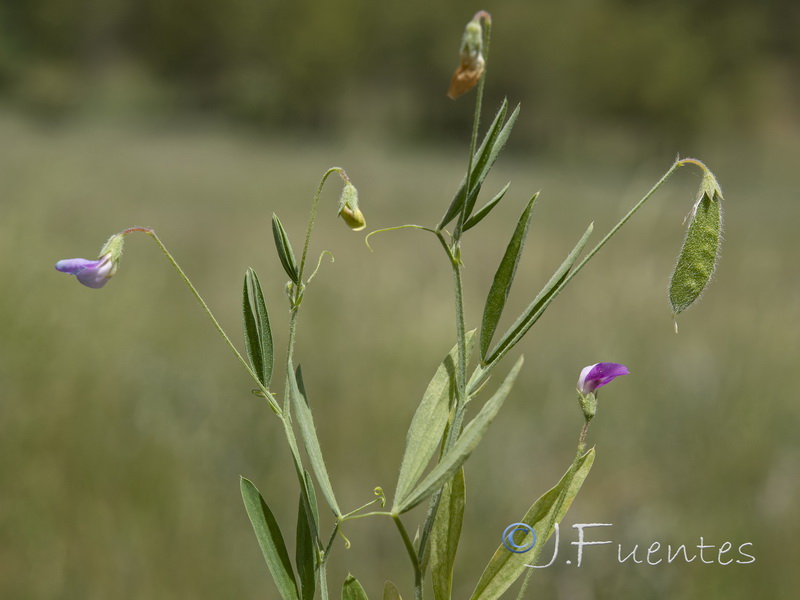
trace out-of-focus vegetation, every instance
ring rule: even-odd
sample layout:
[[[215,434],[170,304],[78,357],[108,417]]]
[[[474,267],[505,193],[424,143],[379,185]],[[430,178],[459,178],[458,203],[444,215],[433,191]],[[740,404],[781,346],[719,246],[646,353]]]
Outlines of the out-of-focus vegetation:
[[[458,2],[384,4],[362,0],[334,3],[43,0],[0,3],[0,553],[0,599],[271,598],[276,595],[239,497],[238,475],[251,477],[271,504],[285,532],[292,531],[298,498],[278,424],[151,241],[131,235],[119,274],[102,290],[90,290],[52,269],[58,258],[92,257],[109,235],[131,225],[154,226],[235,340],[239,340],[241,279],[248,265],[259,271],[279,348],[286,346],[285,278],[273,250],[269,219],[274,210],[299,245],[318,178],[330,165],[342,165],[358,187],[369,230],[407,222],[434,225],[449,202],[466,167],[465,148],[472,97],[453,103],[444,96],[464,23],[481,7],[494,14],[487,113],[503,94],[524,104],[518,124],[485,189],[513,182],[507,198],[465,242],[467,323],[476,326],[493,272],[525,200],[543,190],[507,312],[509,323],[593,220],[597,239],[667,170],[676,152],[698,154],[716,172],[725,192],[725,243],[717,274],[703,300],[681,317],[679,336],[673,332],[665,293],[698,179],[687,167],[666,186],[574,282],[520,345],[527,361],[517,387],[467,467],[467,509],[453,598],[467,597],[506,525],[519,519],[535,497],[555,483],[572,458],[581,418],[573,390],[580,367],[599,361],[622,361],[633,373],[602,392],[588,442],[597,445],[597,461],[564,525],[558,565],[534,573],[530,598],[794,598],[800,585],[799,407],[792,383],[800,348],[800,279],[797,80],[797,4],[786,2],[497,2],[465,9]],[[333,251],[336,263],[324,263],[303,304],[297,351],[337,495],[345,509],[367,502],[377,484],[392,492],[408,422],[435,367],[454,342],[449,268],[435,240],[415,230],[375,236],[373,254],[335,217],[337,192],[326,189],[311,249]],[[345,526],[353,548],[336,547],[329,576],[333,587],[353,571],[374,599],[388,577],[409,597],[412,574],[391,523],[365,518]],[[753,543],[753,565],[617,563],[616,545],[695,544]],[[574,556],[574,522],[614,523],[592,538],[616,544],[587,548],[582,568],[562,563]]]
[[[470,110],[453,110],[443,98],[442,74],[452,70],[460,32],[471,10],[458,1],[385,3],[372,0],[321,1],[233,0],[40,0],[36,2],[4,2],[0,7],[0,92],[17,103],[52,117],[88,110],[194,112],[210,113],[268,128],[302,128],[332,132],[359,128],[418,138],[445,133],[470,121]],[[544,147],[573,142],[592,128],[650,134],[669,144],[704,134],[756,129],[777,98],[789,107],[800,101],[796,75],[800,69],[800,8],[793,0],[675,0],[668,2],[638,2],[631,0],[566,0],[562,2],[528,2],[500,0],[482,6],[493,13],[496,25],[492,49],[491,94],[524,102],[532,119],[516,133],[517,141],[529,139]]]
[[[0,257],[0,598],[257,598],[276,596],[239,497],[237,477],[242,473],[256,481],[288,532],[293,528],[297,494],[281,432],[266,403],[250,394],[251,383],[213,331],[186,289],[148,238],[130,236],[119,274],[102,290],[91,290],[52,269],[57,258],[93,255],[108,235],[130,225],[153,225],[237,340],[241,275],[249,265],[259,270],[280,348],[286,344],[285,277],[273,250],[269,220],[275,210],[295,240],[301,235],[317,179],[330,164],[344,164],[356,185],[371,229],[409,221],[433,225],[447,204],[464,168],[463,157],[421,150],[409,153],[368,145],[341,147],[258,142],[220,131],[155,132],[94,126],[54,130],[6,116],[0,120]],[[800,559],[797,462],[800,412],[791,383],[799,352],[800,299],[797,177],[790,163],[715,153],[713,165],[726,190],[726,246],[717,275],[701,304],[683,314],[675,336],[666,299],[667,280],[683,234],[681,224],[699,179],[687,169],[649,204],[557,301],[520,347],[527,359],[518,386],[467,467],[468,508],[457,572],[457,598],[467,596],[506,525],[519,519],[534,497],[553,484],[570,461],[581,420],[574,389],[579,368],[602,359],[624,362],[634,374],[603,390],[589,442],[597,445],[598,460],[567,520],[558,565],[535,573],[532,592],[549,597],[640,598],[791,598],[800,583],[794,564]],[[297,349],[337,494],[346,508],[368,501],[376,484],[392,489],[408,423],[435,366],[454,340],[449,268],[436,243],[421,232],[409,231],[373,237],[374,255],[335,217],[337,192],[326,190],[312,248],[332,250],[337,262],[325,263],[306,294]],[[544,189],[507,314],[511,318],[546,280],[591,219],[602,235],[672,162],[644,165],[634,172],[568,167],[506,156],[486,186],[514,181],[505,202],[465,242],[468,323],[475,324],[504,243],[530,190]],[[574,522],[613,522],[613,529],[594,537],[644,549],[651,544],[753,543],[754,565],[618,565],[615,547],[588,547],[581,570],[561,563],[573,555]],[[336,548],[329,577],[336,584],[352,570],[374,597],[387,576],[409,594],[411,573],[391,522],[367,518],[345,527],[353,549]]]

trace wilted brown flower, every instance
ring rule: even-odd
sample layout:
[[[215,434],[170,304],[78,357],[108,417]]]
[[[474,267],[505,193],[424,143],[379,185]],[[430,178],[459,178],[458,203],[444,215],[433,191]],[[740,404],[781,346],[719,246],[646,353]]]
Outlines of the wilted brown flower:
[[[460,62],[452,77],[447,94],[449,98],[456,99],[474,87],[478,82],[483,74],[485,66],[485,60],[483,54],[483,29],[480,22],[482,18],[488,18],[488,13],[481,11],[468,23],[463,34],[460,52]]]
[[[452,77],[447,94],[449,98],[455,99],[462,95],[471,89],[476,85],[483,73],[485,63],[482,55],[478,55],[476,59],[462,60]]]

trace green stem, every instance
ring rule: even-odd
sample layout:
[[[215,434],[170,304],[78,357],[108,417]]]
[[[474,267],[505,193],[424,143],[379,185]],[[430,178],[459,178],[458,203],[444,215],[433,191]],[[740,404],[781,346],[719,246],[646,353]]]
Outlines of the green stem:
[[[442,239],[439,231],[415,224],[407,224],[403,225],[379,229],[371,232],[365,236],[365,243],[371,252],[373,250],[369,243],[369,238],[375,234],[411,228],[426,231],[432,233],[438,236]]]
[[[580,262],[576,267],[572,269],[544,303],[534,317],[534,320],[545,311],[547,307],[597,253],[630,219],[680,167],[690,163],[698,165],[707,170],[705,166],[695,159],[683,159],[675,162],[672,166],[661,178],[608,233]],[[468,386],[468,391],[479,387],[494,368],[500,361],[516,344],[524,333],[523,333],[508,344],[490,363],[479,368],[473,375]]]
[[[467,361],[466,350],[466,335],[460,253],[460,240],[463,224],[468,216],[466,213],[467,201],[472,191],[472,172],[475,150],[477,142],[486,75],[485,69],[478,84],[468,164],[465,201],[462,207],[461,214],[453,235],[453,249],[448,251],[453,273],[454,284],[456,328],[458,351],[458,361],[456,375],[456,407],[453,422],[446,433],[443,448],[443,453],[449,451],[460,435],[464,408],[466,404],[466,365]],[[487,13],[478,13],[485,22],[484,59],[487,65],[491,27],[491,21]]]
[[[580,433],[576,455],[565,479],[565,483],[557,499],[554,510],[550,519],[547,527],[544,531],[549,532],[554,528],[556,519],[565,501],[566,497],[575,475],[580,459],[583,455],[585,448],[585,441],[590,421],[586,418]],[[524,579],[516,600],[522,600],[522,599],[534,570],[529,568]]]
[[[412,542],[398,514],[392,514],[391,516],[395,524],[399,531],[405,547],[413,566],[415,583],[414,584],[414,600],[422,600],[423,594],[423,575],[417,555]]]
[[[435,232],[449,258],[453,272],[455,305],[455,314],[457,341],[457,355],[455,395],[456,404],[452,420],[444,435],[441,456],[450,451],[460,435],[466,403],[466,335],[461,264],[457,256],[447,244],[440,232]],[[429,538],[438,509],[441,493],[441,488],[432,496],[420,538],[419,553],[419,562],[425,565]]]
[[[279,407],[273,395],[260,381],[257,376],[236,348],[221,326],[200,294],[183,270],[152,229],[140,227],[134,227],[121,232],[121,236],[134,232],[140,232],[145,233],[151,237],[178,273],[197,300],[217,331],[242,365],[254,380],[268,401],[272,409],[280,418],[283,425],[301,488],[304,492],[302,496],[305,503],[306,512],[309,516],[309,526],[314,535],[317,546],[321,545],[315,523],[310,515],[313,514],[305,487],[304,471],[297,442],[292,429],[290,415]],[[326,588],[325,565],[321,562],[320,567],[321,594],[323,598],[328,599],[328,592]],[[296,326],[296,310],[293,310],[290,328],[290,354],[294,344],[294,333]],[[288,401],[285,405],[288,410]]]
[[[146,233],[156,244],[178,273],[198,302],[203,310],[211,321],[214,327],[241,364],[256,383],[260,391],[268,401],[273,411],[281,417],[282,413],[273,395],[260,381],[258,377],[227,335],[196,288],[183,270],[153,230],[149,228],[139,227],[134,227],[122,231],[121,235],[137,232]]]
[[[560,287],[564,287],[583,267],[617,232],[654,194],[669,178],[678,169],[688,161],[678,160],[673,165],[651,189],[647,193],[609,232],[582,260],[571,272],[566,278]],[[692,159],[688,159],[689,161],[696,162]]]
[[[339,521],[342,522],[359,518],[369,515],[375,515],[380,514],[385,515],[392,514],[384,511],[375,511],[361,515],[355,514],[374,504],[380,502],[385,502],[385,497],[378,497],[369,502],[339,517]]]
[[[342,520],[355,520],[368,517],[381,516],[387,516],[392,517],[393,513],[386,511],[372,511],[372,512],[360,514],[353,514],[352,512],[342,517]]]
[[[472,172],[475,152],[477,145],[478,134],[486,76],[486,66],[478,84],[470,145],[465,192],[465,200],[462,206],[458,221],[453,234],[454,240],[454,247],[458,247],[463,230],[463,226],[468,216],[466,212],[468,200],[472,191]],[[491,21],[488,17],[488,13],[484,13],[483,19],[485,28],[483,53],[484,55],[484,64],[488,66],[489,46],[491,31]]]
[[[323,552],[323,557],[322,562],[324,563],[327,559],[332,547],[333,543],[338,532],[340,527],[340,520],[337,520],[332,531],[327,543]]]
[[[293,301],[290,317],[286,357],[285,392],[283,411],[289,420],[291,420],[290,393],[290,384],[289,379],[293,374],[293,355],[296,339],[296,334],[299,306],[300,305]],[[295,287],[295,294],[302,293]]]
[[[296,340],[296,333],[299,309],[303,293],[303,275],[307,258],[310,240],[322,190],[327,179],[331,173],[337,172],[347,182],[347,177],[343,169],[339,167],[332,167],[326,171],[320,181],[313,200],[298,272],[298,285],[293,288],[291,300],[292,305],[289,326],[286,359],[285,396],[282,414],[285,432],[296,468],[297,474],[301,488],[310,529],[315,532],[314,538],[318,551],[322,552],[322,557],[319,563],[318,572],[321,598],[327,600],[329,593],[327,587],[326,562],[335,535],[338,530],[340,522],[338,518],[334,529],[333,536],[324,550],[318,534],[315,529],[314,519],[305,485],[304,469],[291,422],[290,377],[293,377],[293,358]]]
[[[452,244],[448,246],[440,231],[435,231],[450,261],[453,272],[456,328],[457,340],[457,359],[455,396],[456,404],[453,418],[445,433],[442,448],[442,456],[450,451],[460,435],[466,405],[467,393],[466,368],[467,364],[466,347],[466,334],[460,252],[460,239],[467,216],[466,212],[467,202],[472,190],[472,172],[479,127],[486,75],[484,70],[478,85],[468,161],[465,192],[465,200],[461,208],[461,212],[452,237]],[[418,564],[426,564],[426,557],[429,539],[438,510],[441,494],[440,489],[432,497],[423,527],[419,545]],[[484,58],[487,63],[491,28],[491,22],[486,12],[484,18],[485,25]]]
[[[303,278],[302,278],[312,231],[315,220],[320,197],[324,184],[330,174],[334,172],[338,172],[346,182],[347,177],[343,169],[339,167],[332,167],[326,171],[321,180],[317,189],[312,205],[311,213],[308,224],[299,270],[298,278],[302,285]]]
[[[455,299],[456,328],[458,347],[458,361],[456,375],[456,414],[462,412],[466,403],[466,364],[467,360],[466,351],[466,336],[462,277],[460,265],[454,263],[453,268]],[[460,428],[452,427],[452,435],[448,436],[447,443],[452,438],[457,438],[460,434]],[[450,449],[445,443],[445,452]],[[452,446],[451,442],[448,446]]]
[[[324,563],[321,563],[318,572],[319,580],[320,594],[321,600],[328,600],[329,598],[327,579],[326,567]]]

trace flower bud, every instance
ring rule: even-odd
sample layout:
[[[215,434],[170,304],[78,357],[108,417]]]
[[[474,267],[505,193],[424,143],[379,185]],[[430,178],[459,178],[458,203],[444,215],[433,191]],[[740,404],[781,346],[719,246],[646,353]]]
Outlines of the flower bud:
[[[348,179],[340,196],[338,214],[353,231],[358,231],[363,230],[366,226],[366,222],[364,216],[358,206],[358,194],[357,190]]]
[[[468,23],[463,34],[460,52],[460,62],[452,77],[447,94],[449,98],[456,99],[474,87],[478,82],[484,71],[485,63],[483,52],[483,29],[481,25],[479,14]]]

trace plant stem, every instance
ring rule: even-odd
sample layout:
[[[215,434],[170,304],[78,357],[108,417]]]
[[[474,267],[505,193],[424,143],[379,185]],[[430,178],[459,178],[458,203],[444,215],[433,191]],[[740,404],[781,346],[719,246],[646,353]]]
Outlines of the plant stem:
[[[567,494],[571,485],[581,457],[582,457],[585,449],[585,440],[589,425],[589,420],[585,418],[579,437],[576,455],[565,479],[565,482],[556,502],[552,515],[545,532],[550,532],[555,526],[557,517],[562,508]],[[524,579],[516,600],[522,600],[522,599],[534,570],[529,568]],[[544,544],[549,536],[546,534]]]
[[[458,362],[456,374],[456,409],[454,417],[454,421],[446,434],[443,453],[447,452],[452,446],[460,435],[460,427],[464,408],[466,404],[466,335],[462,275],[461,276],[460,240],[464,223],[468,217],[467,210],[467,202],[472,192],[472,172],[475,150],[477,143],[486,76],[485,69],[478,84],[469,153],[465,192],[465,200],[462,207],[460,216],[453,234],[452,251],[448,252],[453,271],[454,285],[456,329],[458,349]],[[482,15],[486,27],[484,37],[484,62],[488,65],[488,54],[491,29],[491,21],[487,13],[479,13],[475,16]],[[456,418],[458,422],[456,427]]]
[[[468,216],[466,213],[468,200],[472,190],[472,174],[475,152],[477,145],[478,133],[480,121],[486,76],[486,66],[480,78],[477,88],[475,110],[474,112],[467,171],[465,191],[465,199],[453,235],[454,248],[458,248],[461,236],[463,232],[463,226]],[[475,15],[474,19],[479,17],[483,19],[485,29],[483,46],[484,64],[488,66],[489,46],[491,34],[491,20],[488,14],[482,11]]]
[[[442,447],[442,456],[450,451],[460,435],[467,399],[467,388],[466,369],[467,365],[466,346],[466,331],[465,322],[460,240],[463,229],[463,225],[467,218],[467,202],[472,191],[472,174],[475,151],[477,143],[486,75],[485,69],[478,84],[468,160],[465,191],[465,199],[453,233],[451,246],[447,244],[439,231],[435,231],[449,259],[453,273],[457,346],[457,357],[455,395],[456,405],[452,420],[445,432]],[[419,595],[422,596],[422,578],[424,574],[419,566],[426,563],[429,539],[438,509],[442,491],[441,488],[432,496],[420,538],[419,551],[415,556],[417,563],[415,568],[420,577]],[[482,17],[485,24],[484,59],[488,64],[488,53],[491,28],[491,21],[486,12]]]
[[[392,517],[393,513],[386,511],[372,511],[372,512],[360,514],[350,514],[346,516],[343,516],[342,520],[355,520],[363,518],[378,516],[387,516]]]
[[[346,182],[347,178],[343,169],[339,167],[332,167],[326,171],[321,180],[317,189],[313,202],[310,216],[307,228],[303,250],[298,273],[298,278],[302,286],[303,274],[312,231],[315,220],[320,197],[325,182],[331,173],[338,172]]]
[[[281,410],[273,395],[260,381],[247,362],[239,352],[225,332],[196,288],[183,270],[152,229],[140,227],[135,227],[124,230],[121,235],[126,235],[133,232],[140,232],[145,233],[151,237],[178,273],[197,300],[217,331],[245,369],[257,384],[260,390],[267,399],[273,411],[280,417],[285,433],[300,484],[307,515],[309,515],[309,526],[314,535],[315,544],[321,550],[321,544],[316,526],[313,520],[313,514],[305,487],[304,469],[294,433],[291,426],[288,397],[284,404],[286,410]],[[290,322],[289,343],[287,369],[291,369],[291,356],[293,351],[297,317],[297,306],[292,311]],[[322,598],[327,600],[328,596],[325,562],[321,561],[318,569]]]
[[[683,159],[675,162],[671,167],[661,178],[606,235],[566,276],[563,280],[553,291],[549,297],[532,317],[535,321],[558,295],[597,253],[619,230],[655,193],[680,167],[688,163],[695,164],[706,169],[704,165],[695,159]],[[468,390],[473,390],[480,386],[489,374],[500,361],[516,344],[526,332],[526,330],[512,340],[491,362],[476,369],[469,383]]]
[[[453,264],[453,270],[455,302],[456,329],[458,345],[458,361],[456,373],[456,414],[462,412],[466,403],[466,364],[467,360],[466,351],[466,334],[464,308],[463,287],[461,268],[459,264]],[[452,439],[457,438],[460,434],[460,428],[452,427],[453,435],[448,436],[448,442]],[[450,449],[446,445],[445,452]],[[452,442],[448,445],[452,446]]]
[[[283,411],[287,418],[291,421],[290,390],[290,385],[289,378],[293,376],[294,369],[293,366],[293,354],[295,346],[297,322],[298,318],[299,304],[293,303],[290,316],[286,357],[285,389],[285,393]],[[295,287],[295,293],[303,293]]]
[[[467,218],[466,214],[468,201],[470,197],[472,186],[472,174],[475,150],[476,150],[484,87],[485,73],[479,81],[478,86],[470,145],[467,174],[464,201],[461,208],[460,214],[453,233],[454,243],[454,247],[458,247],[463,230],[463,224]]]
[[[329,595],[327,581],[327,575],[325,565],[324,563],[321,563],[318,571],[319,575],[319,579],[320,593],[321,600],[329,600]]]
[[[415,583],[414,584],[414,600],[422,600],[423,596],[423,575],[417,555],[412,542],[398,514],[392,514],[391,516],[400,533],[405,547],[413,566]]]
[[[122,231],[121,235],[137,232],[146,233],[156,244],[178,273],[196,299],[216,330],[257,385],[260,391],[268,401],[273,411],[280,416],[281,410],[272,394],[260,381],[258,377],[244,358],[227,335],[194,285],[157,235],[153,229],[141,227],[134,227]]]
[[[294,287],[291,297],[292,306],[290,316],[286,360],[285,394],[282,418],[286,435],[295,465],[305,507],[310,530],[314,533],[314,540],[318,552],[322,553],[318,566],[318,574],[321,597],[324,600],[328,598],[326,563],[334,536],[338,530],[340,522],[338,516],[332,537],[327,546],[323,548],[315,523],[306,487],[305,472],[291,421],[291,387],[290,378],[294,377],[293,358],[296,340],[296,333],[299,310],[304,291],[303,276],[309,248],[311,235],[315,221],[321,193],[325,183],[330,174],[336,172],[347,182],[347,177],[343,169],[339,167],[332,167],[326,171],[321,179],[315,194],[307,227],[301,259],[298,272],[298,285]]]
[[[447,454],[452,448],[460,436],[466,405],[466,364],[467,360],[466,351],[466,339],[462,280],[460,263],[452,258],[450,253],[454,281],[456,326],[458,353],[456,371],[455,399],[456,401],[452,419],[445,431],[442,445],[441,456]],[[429,539],[438,510],[442,489],[438,489],[432,496],[420,538],[418,560],[425,565]]]
[[[645,195],[609,232],[582,260],[570,273],[565,279],[560,287],[564,287],[583,267],[617,232],[652,196],[669,178],[677,169],[684,165],[686,161],[678,160],[672,166],[650,190]]]

